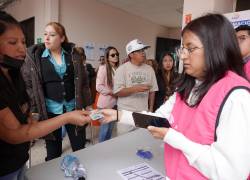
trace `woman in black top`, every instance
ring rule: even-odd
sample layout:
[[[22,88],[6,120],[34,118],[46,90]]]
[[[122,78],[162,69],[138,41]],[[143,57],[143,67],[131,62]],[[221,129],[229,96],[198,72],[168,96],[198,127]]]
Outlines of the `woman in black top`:
[[[51,132],[61,126],[68,123],[78,125],[83,125],[90,121],[89,117],[87,117],[88,112],[78,111],[73,111],[42,122],[35,122],[30,116],[30,107],[27,94],[25,91],[25,86],[20,71],[26,53],[25,38],[19,23],[10,15],[0,10],[0,148],[0,180],[22,179],[20,176],[22,169],[28,159],[29,141],[36,138],[43,136]]]
[[[156,92],[155,96],[154,111],[160,107],[173,93],[175,89],[174,80],[178,77],[178,73],[175,72],[174,63],[174,59],[171,53],[165,52],[164,52],[161,57],[159,64],[159,69],[157,73],[156,74],[157,81],[159,90]]]

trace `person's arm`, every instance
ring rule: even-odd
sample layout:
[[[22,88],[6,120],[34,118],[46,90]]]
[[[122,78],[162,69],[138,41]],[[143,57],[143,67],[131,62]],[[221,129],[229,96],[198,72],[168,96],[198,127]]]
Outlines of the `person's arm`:
[[[176,100],[176,93],[173,94],[173,95],[169,97],[168,101],[165,101],[155,112],[156,115],[158,116],[168,118],[166,119],[170,120],[171,113]]]
[[[130,87],[126,87],[126,76],[125,69],[124,65],[122,65],[115,71],[114,80],[114,84],[113,91],[114,95],[120,97],[124,97],[129,96],[135,93],[147,91],[149,90],[149,86],[147,85],[137,85]]]
[[[129,87],[131,88],[123,88],[118,91],[119,92],[114,93],[115,96],[120,97],[124,97],[129,96],[134,93],[134,91],[133,87]]]
[[[131,87],[125,88],[123,88],[119,91],[114,94],[119,97],[124,97],[129,96],[135,93],[144,92],[149,90],[150,88],[150,86],[149,85],[145,85],[141,84],[142,85],[136,85]]]
[[[107,77],[107,73],[106,68],[105,66],[101,66],[100,65],[99,70],[97,74],[96,83],[96,88],[97,92],[98,92],[103,95],[110,95],[112,94],[112,90],[108,87],[105,84]]]
[[[153,69],[151,67],[151,80],[152,78],[151,83],[151,87],[149,93],[149,111],[152,112],[153,112],[155,100],[155,92],[159,90],[157,81],[155,73]]]
[[[247,179],[250,168],[250,132],[249,134],[250,125],[249,121],[250,117],[249,109],[250,105],[250,97],[248,91],[239,89],[232,92],[225,103],[219,120],[219,124],[216,131],[217,137],[217,141],[209,145],[203,145],[194,142],[185,137],[184,135],[170,128],[167,131],[165,127],[165,134],[164,141],[173,147],[182,151],[191,165],[203,174],[210,179]],[[158,132],[158,134],[164,134],[164,128],[156,128],[152,127],[149,127],[150,131]]]
[[[153,112],[154,103],[155,99],[155,92],[153,91],[154,92],[149,92],[149,111],[152,112]]]
[[[20,124],[13,113],[12,112],[8,107],[5,108],[0,110],[0,139],[8,143],[13,144],[18,144],[32,140],[46,135],[65,124],[69,124],[68,123],[77,125],[82,126],[89,122],[90,118],[86,115],[90,114],[88,112],[80,111],[75,111],[69,112],[59,116],[52,118],[48,120],[40,121],[36,121],[29,119],[29,123],[27,124]]]
[[[155,113],[143,111],[142,114],[146,114],[155,116],[162,117],[168,119],[170,118],[173,107],[175,102],[176,96],[176,94],[172,95],[174,96],[171,96],[170,100],[166,102],[161,106],[157,109]],[[134,125],[134,123],[132,115],[133,112],[125,110],[119,110],[118,112],[119,118],[118,116],[118,123],[122,123],[127,124]],[[104,118],[100,121],[103,123],[108,123],[117,120],[117,110],[111,109],[103,109],[99,111],[102,112],[104,116]]]
[[[21,73],[24,81],[24,83],[25,81],[26,91],[29,97],[31,108],[31,112],[36,112],[37,114],[37,109],[35,101],[35,99],[33,91],[32,80],[31,75],[32,77],[31,66],[34,65],[35,65],[29,54],[27,53],[23,64],[21,69]],[[33,66],[33,71],[35,71],[35,69]]]
[[[132,115],[133,112],[125,110],[119,110],[119,111],[112,109],[101,109],[100,111],[104,116],[105,117],[101,119],[101,123],[105,124],[113,121],[117,121],[119,123],[131,125],[135,126]],[[117,113],[118,111],[118,115],[117,117]],[[117,118],[118,116],[118,120]]]

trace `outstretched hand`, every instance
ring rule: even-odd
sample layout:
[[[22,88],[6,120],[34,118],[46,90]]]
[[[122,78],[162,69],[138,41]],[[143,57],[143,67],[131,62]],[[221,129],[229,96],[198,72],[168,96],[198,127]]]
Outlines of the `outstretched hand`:
[[[161,128],[153,126],[148,126],[147,128],[151,134],[152,134],[154,138],[161,139],[163,139],[167,133],[169,128]]]
[[[100,111],[104,116],[105,117],[101,119],[101,122],[105,124],[106,123],[108,123],[116,120],[117,118],[117,111],[113,109],[101,109]]]
[[[67,118],[68,118],[70,124],[79,125],[77,126],[82,126],[90,122],[91,120],[89,116],[90,112],[88,111],[76,110],[74,111],[66,113],[68,114]]]

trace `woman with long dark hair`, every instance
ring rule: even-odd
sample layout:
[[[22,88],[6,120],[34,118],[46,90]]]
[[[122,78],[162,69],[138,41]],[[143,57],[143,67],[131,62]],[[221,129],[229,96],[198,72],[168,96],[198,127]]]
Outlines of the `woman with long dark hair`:
[[[250,127],[250,115],[249,111],[250,103],[250,85],[244,74],[240,51],[233,26],[223,15],[217,14],[208,14],[192,21],[183,29],[182,34],[183,41],[180,52],[180,56],[184,64],[184,71],[182,75],[176,91],[158,110],[157,108],[155,115],[167,118],[171,124],[171,128],[149,126],[148,129],[152,134],[156,138],[162,139],[165,143],[165,160],[166,174],[169,179],[193,180],[210,179],[247,179],[250,172],[250,135],[249,131]],[[116,119],[117,113],[113,110],[103,110],[107,122]],[[129,112],[121,111],[119,114],[119,121],[122,122],[131,120]]]
[[[113,95],[113,90],[112,92],[113,86],[113,78],[115,70],[118,68],[119,64],[119,54],[116,48],[111,46],[106,48],[104,57],[105,59],[105,64],[100,66],[97,74],[96,83],[96,89],[99,94],[98,100],[97,103],[97,107],[102,109],[105,108],[113,108],[115,107],[117,102],[117,98]],[[111,138],[114,124],[114,122],[109,123],[101,125],[99,135],[99,142],[102,142]]]
[[[174,59],[171,53],[165,52],[161,55],[161,58],[159,62],[158,71],[156,75],[158,86],[159,90],[156,93],[155,97],[154,110],[158,109],[169,97],[173,94],[176,87],[175,85],[175,81],[178,77],[178,73],[175,72]]]

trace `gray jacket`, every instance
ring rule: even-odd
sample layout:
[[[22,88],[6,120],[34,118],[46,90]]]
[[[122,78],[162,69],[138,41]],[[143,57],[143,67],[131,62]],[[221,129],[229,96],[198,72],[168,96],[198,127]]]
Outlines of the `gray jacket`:
[[[48,119],[48,116],[45,103],[45,99],[42,84],[41,71],[40,66],[41,56],[45,48],[44,44],[37,44],[39,45],[34,45],[28,48],[25,60],[21,70],[26,86],[27,92],[30,98],[31,108],[31,112],[39,113],[39,120],[44,120]],[[63,49],[70,54],[70,57],[73,63],[74,69],[75,98],[76,100],[75,109],[81,109],[92,104],[91,96],[86,69],[84,67],[81,58],[76,58],[80,56],[75,53],[77,53],[74,49],[75,45],[71,43],[67,43],[63,45]]]

